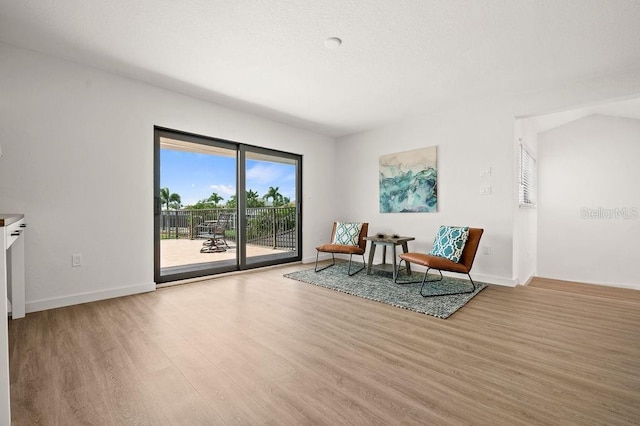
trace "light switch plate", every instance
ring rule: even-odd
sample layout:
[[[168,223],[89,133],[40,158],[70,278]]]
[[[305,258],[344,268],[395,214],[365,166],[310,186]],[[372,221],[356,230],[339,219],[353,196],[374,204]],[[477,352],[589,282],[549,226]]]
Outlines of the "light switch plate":
[[[480,194],[483,195],[491,195],[492,191],[492,189],[491,185],[485,185],[480,187]]]

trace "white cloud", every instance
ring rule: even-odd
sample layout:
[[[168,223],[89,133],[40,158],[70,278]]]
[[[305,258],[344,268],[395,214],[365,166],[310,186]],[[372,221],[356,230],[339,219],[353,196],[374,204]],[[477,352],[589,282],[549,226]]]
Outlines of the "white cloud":
[[[267,164],[259,163],[254,166],[246,171],[246,175],[247,181],[251,181],[257,184],[265,184],[272,183],[280,179],[284,172],[283,168],[275,164]]]
[[[222,196],[224,195],[228,196],[235,195],[236,191],[234,187],[230,185],[218,184],[213,184],[215,185],[210,185],[210,188],[215,192]]]

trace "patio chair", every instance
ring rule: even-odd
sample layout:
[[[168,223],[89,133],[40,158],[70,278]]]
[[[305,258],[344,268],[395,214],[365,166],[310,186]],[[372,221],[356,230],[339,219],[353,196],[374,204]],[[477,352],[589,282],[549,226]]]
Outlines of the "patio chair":
[[[321,271],[335,265],[335,253],[346,254],[350,255],[349,260],[348,275],[352,276],[364,269],[366,265],[364,255],[366,248],[366,240],[368,229],[368,223],[348,223],[334,222],[331,237],[331,243],[326,244],[316,247],[317,253],[315,267],[315,272]],[[332,263],[322,268],[318,269],[318,258],[320,252],[332,253]],[[363,256],[363,267],[351,273],[352,256],[355,254]],[[359,228],[359,233],[356,233]]]
[[[398,272],[400,271],[400,266],[403,260],[407,263],[413,263],[427,267],[425,274],[422,280],[422,286],[419,293],[424,297],[464,294],[475,293],[476,287],[470,275],[470,271],[479,246],[480,240],[484,230],[480,228],[468,228],[468,236],[461,253],[456,260],[457,254],[452,260],[444,256],[450,253],[436,255],[424,253],[412,252],[400,254],[400,260],[398,264]],[[423,294],[425,283],[442,281],[443,278],[442,271],[459,273],[467,275],[472,286],[472,289],[468,291],[461,291],[441,294]],[[437,269],[440,275],[439,279],[428,280],[427,275],[431,269]],[[444,229],[449,227],[441,227],[436,238],[436,244]],[[395,282],[397,283],[398,274],[397,272]],[[418,283],[421,281],[416,281],[412,283]],[[408,284],[403,281],[402,284]]]
[[[225,233],[231,221],[231,214],[227,213],[220,213],[217,220],[211,221],[204,221],[206,222],[198,226],[198,238],[206,238],[206,242],[203,242],[203,246],[200,250],[201,253],[210,253],[223,252],[230,248],[226,241],[226,237]]]

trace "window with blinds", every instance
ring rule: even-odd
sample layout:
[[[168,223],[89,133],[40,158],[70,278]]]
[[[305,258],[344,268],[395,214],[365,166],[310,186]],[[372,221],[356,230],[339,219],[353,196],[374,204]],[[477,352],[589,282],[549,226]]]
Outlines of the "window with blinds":
[[[520,157],[519,180],[519,207],[536,207],[536,191],[537,173],[536,160],[524,146],[521,142],[520,147]]]

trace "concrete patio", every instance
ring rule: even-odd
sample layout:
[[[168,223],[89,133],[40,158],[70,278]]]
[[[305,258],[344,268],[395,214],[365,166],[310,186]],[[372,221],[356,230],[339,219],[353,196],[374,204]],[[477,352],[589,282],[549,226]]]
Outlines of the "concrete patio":
[[[196,264],[235,259],[237,252],[235,242],[228,241],[230,248],[223,252],[207,253],[200,253],[204,240],[200,239],[191,240],[189,239],[165,239],[161,241],[160,257],[161,255],[161,268],[165,268],[185,265]],[[292,252],[283,248],[283,250],[249,244],[247,247],[247,258],[270,255],[278,255]]]

